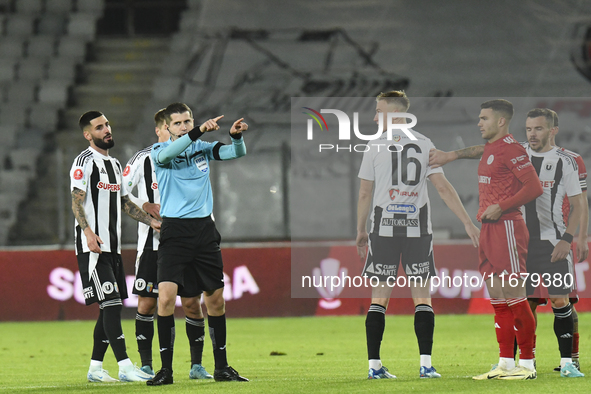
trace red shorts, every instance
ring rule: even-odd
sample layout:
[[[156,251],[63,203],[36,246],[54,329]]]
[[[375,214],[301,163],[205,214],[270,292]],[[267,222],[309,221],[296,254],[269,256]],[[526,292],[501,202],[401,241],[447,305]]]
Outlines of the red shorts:
[[[484,222],[481,227],[479,253],[480,266],[479,268],[481,275],[488,277],[489,273],[503,274],[522,273],[526,273],[527,248],[529,240],[529,234],[525,223],[523,219],[517,220],[505,220],[501,218],[498,222]]]

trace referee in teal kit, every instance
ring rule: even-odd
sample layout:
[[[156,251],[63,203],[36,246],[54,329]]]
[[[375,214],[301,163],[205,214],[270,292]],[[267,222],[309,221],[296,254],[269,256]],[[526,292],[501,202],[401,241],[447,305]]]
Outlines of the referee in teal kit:
[[[178,289],[191,281],[197,281],[198,287],[204,291],[210,335],[212,341],[215,363],[214,380],[219,381],[249,381],[228,365],[226,355],[226,328],[223,271],[223,265],[220,247],[221,237],[212,218],[213,200],[209,172],[210,160],[230,160],[246,155],[246,149],[242,134],[249,126],[242,119],[235,121],[230,130],[232,145],[225,145],[217,141],[212,143],[198,140],[205,132],[219,130],[217,123],[224,115],[209,120],[195,128],[191,109],[184,103],[172,103],[165,109],[164,114],[171,137],[168,141],[154,144],[151,153],[161,197],[161,215],[163,219],[158,256],[158,330],[162,368],[147,384],[153,386],[173,384],[172,360],[175,334],[174,309]]]

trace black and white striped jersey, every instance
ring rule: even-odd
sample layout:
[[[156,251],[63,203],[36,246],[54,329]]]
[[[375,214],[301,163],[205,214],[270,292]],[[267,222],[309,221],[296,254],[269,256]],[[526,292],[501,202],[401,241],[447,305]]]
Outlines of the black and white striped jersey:
[[[547,240],[556,245],[566,230],[566,225],[563,215],[563,206],[564,200],[582,193],[579,179],[578,168],[575,158],[558,148],[554,147],[548,152],[540,153],[533,151],[527,143],[522,143],[537,173],[543,188],[543,194],[536,199],[524,205],[522,209],[531,240]]]
[[[101,250],[104,252],[121,253],[121,197],[127,195],[127,191],[122,185],[122,170],[119,161],[112,157],[103,155],[90,147],[75,158],[70,172],[71,188],[72,192],[76,187],[86,193],[83,206],[87,221],[90,227],[102,240]],[[75,245],[77,254],[86,253],[90,251],[88,247],[86,237],[76,220],[75,225]]]
[[[418,140],[412,140],[405,135],[394,135],[392,140],[388,140],[385,132],[379,139],[368,141],[359,172],[359,178],[374,182],[373,209],[371,213],[372,227],[372,232],[384,237],[400,236],[413,237],[432,234],[430,206],[426,181],[428,176],[435,173],[444,173],[441,168],[432,169],[428,166],[429,156],[429,151],[435,147],[431,140],[412,129],[413,134]]]
[[[128,162],[123,172],[123,182],[129,193],[129,198],[141,208],[145,202],[160,204],[160,197],[155,173],[151,157],[152,145],[135,153],[133,157]],[[155,251],[158,250],[159,240],[159,233],[154,231],[151,227],[139,221],[138,226],[138,237],[137,250],[141,252],[146,249]],[[137,195],[133,195],[133,189],[137,186]]]

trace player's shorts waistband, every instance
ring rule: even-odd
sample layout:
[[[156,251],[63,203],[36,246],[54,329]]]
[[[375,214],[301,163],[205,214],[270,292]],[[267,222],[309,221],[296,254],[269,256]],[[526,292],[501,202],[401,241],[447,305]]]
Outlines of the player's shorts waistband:
[[[201,218],[175,218],[163,217],[163,222],[178,223],[199,223],[212,221],[212,218],[210,214],[209,216]]]

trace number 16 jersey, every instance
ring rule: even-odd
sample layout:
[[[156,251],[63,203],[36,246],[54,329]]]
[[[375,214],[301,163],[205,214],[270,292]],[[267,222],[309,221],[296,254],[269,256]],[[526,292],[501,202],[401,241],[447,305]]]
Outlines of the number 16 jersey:
[[[430,139],[415,131],[410,130],[417,140],[412,140],[406,135],[393,135],[392,141],[387,139],[387,133],[383,133],[378,140],[368,141],[359,172],[359,178],[374,182],[373,207],[371,214],[371,232],[383,237],[401,236],[410,237],[417,237],[432,234],[430,206],[426,181],[428,176],[435,173],[444,173],[441,168],[432,169],[428,165],[430,149],[436,148]]]

